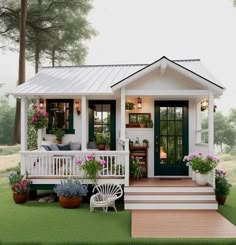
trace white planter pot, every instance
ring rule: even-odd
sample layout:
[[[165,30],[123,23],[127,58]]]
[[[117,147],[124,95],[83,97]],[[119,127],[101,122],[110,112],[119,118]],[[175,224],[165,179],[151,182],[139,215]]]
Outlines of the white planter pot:
[[[196,173],[196,182],[197,184],[202,186],[207,184],[208,182],[208,174],[204,174]]]
[[[192,170],[192,180],[195,181],[196,179],[196,172]]]

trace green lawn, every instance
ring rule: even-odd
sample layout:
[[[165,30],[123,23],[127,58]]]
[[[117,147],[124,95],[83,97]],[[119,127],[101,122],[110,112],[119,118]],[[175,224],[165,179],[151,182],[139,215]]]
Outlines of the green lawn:
[[[38,203],[34,202],[21,205],[15,205],[12,199],[12,194],[6,182],[6,177],[0,176],[0,245],[6,244],[10,245],[17,244],[61,244],[65,245],[76,244],[115,244],[119,245],[132,244],[197,244],[220,244],[226,244],[231,245],[236,244],[236,239],[147,239],[132,239],[130,236],[130,212],[121,210],[117,213],[113,212],[104,213],[100,212],[96,212],[90,213],[88,204],[84,204],[78,209],[69,210],[61,208],[58,203]],[[220,208],[220,212],[231,220],[236,225],[236,187],[235,185],[226,206]]]

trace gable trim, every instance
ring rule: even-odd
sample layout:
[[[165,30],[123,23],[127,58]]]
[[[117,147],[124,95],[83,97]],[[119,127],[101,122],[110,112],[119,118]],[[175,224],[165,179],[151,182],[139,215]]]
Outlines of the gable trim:
[[[152,63],[151,64],[146,66],[130,75],[118,82],[112,85],[111,88],[114,90],[118,89],[124,86],[125,84],[122,86],[122,82],[123,83],[129,79],[131,79],[131,82],[134,78],[135,80],[135,76],[153,66],[154,66],[152,70],[151,68],[149,72],[156,68],[154,65],[160,62],[164,59],[166,59],[168,63],[169,62],[174,66],[176,66],[202,79],[206,81],[212,85],[217,87],[218,89],[223,90],[224,90],[224,87],[221,86],[204,77],[189,69],[180,65],[181,64],[176,63],[173,61],[164,56],[162,57],[156,61]],[[163,63],[159,64],[162,65],[162,64]],[[169,65],[167,64],[166,64],[167,66]],[[127,83],[129,83],[128,81]],[[147,72],[148,74],[148,71]]]

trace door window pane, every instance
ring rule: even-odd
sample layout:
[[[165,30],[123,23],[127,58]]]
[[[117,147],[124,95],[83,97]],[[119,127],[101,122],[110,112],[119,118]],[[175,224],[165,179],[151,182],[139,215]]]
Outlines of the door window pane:
[[[174,120],[175,118],[175,108],[173,107],[168,107],[168,120]]]
[[[160,107],[160,120],[167,120],[167,107]]]
[[[181,107],[176,107],[176,120],[182,120],[183,116],[183,108]]]

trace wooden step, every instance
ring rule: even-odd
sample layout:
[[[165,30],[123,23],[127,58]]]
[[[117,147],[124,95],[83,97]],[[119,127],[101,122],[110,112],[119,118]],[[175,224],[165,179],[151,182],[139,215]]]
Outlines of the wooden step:
[[[141,196],[146,195],[214,195],[216,194],[212,191],[210,192],[125,192],[125,195],[143,195]]]
[[[217,203],[216,200],[125,200],[125,203],[136,203],[134,204],[141,203]]]

